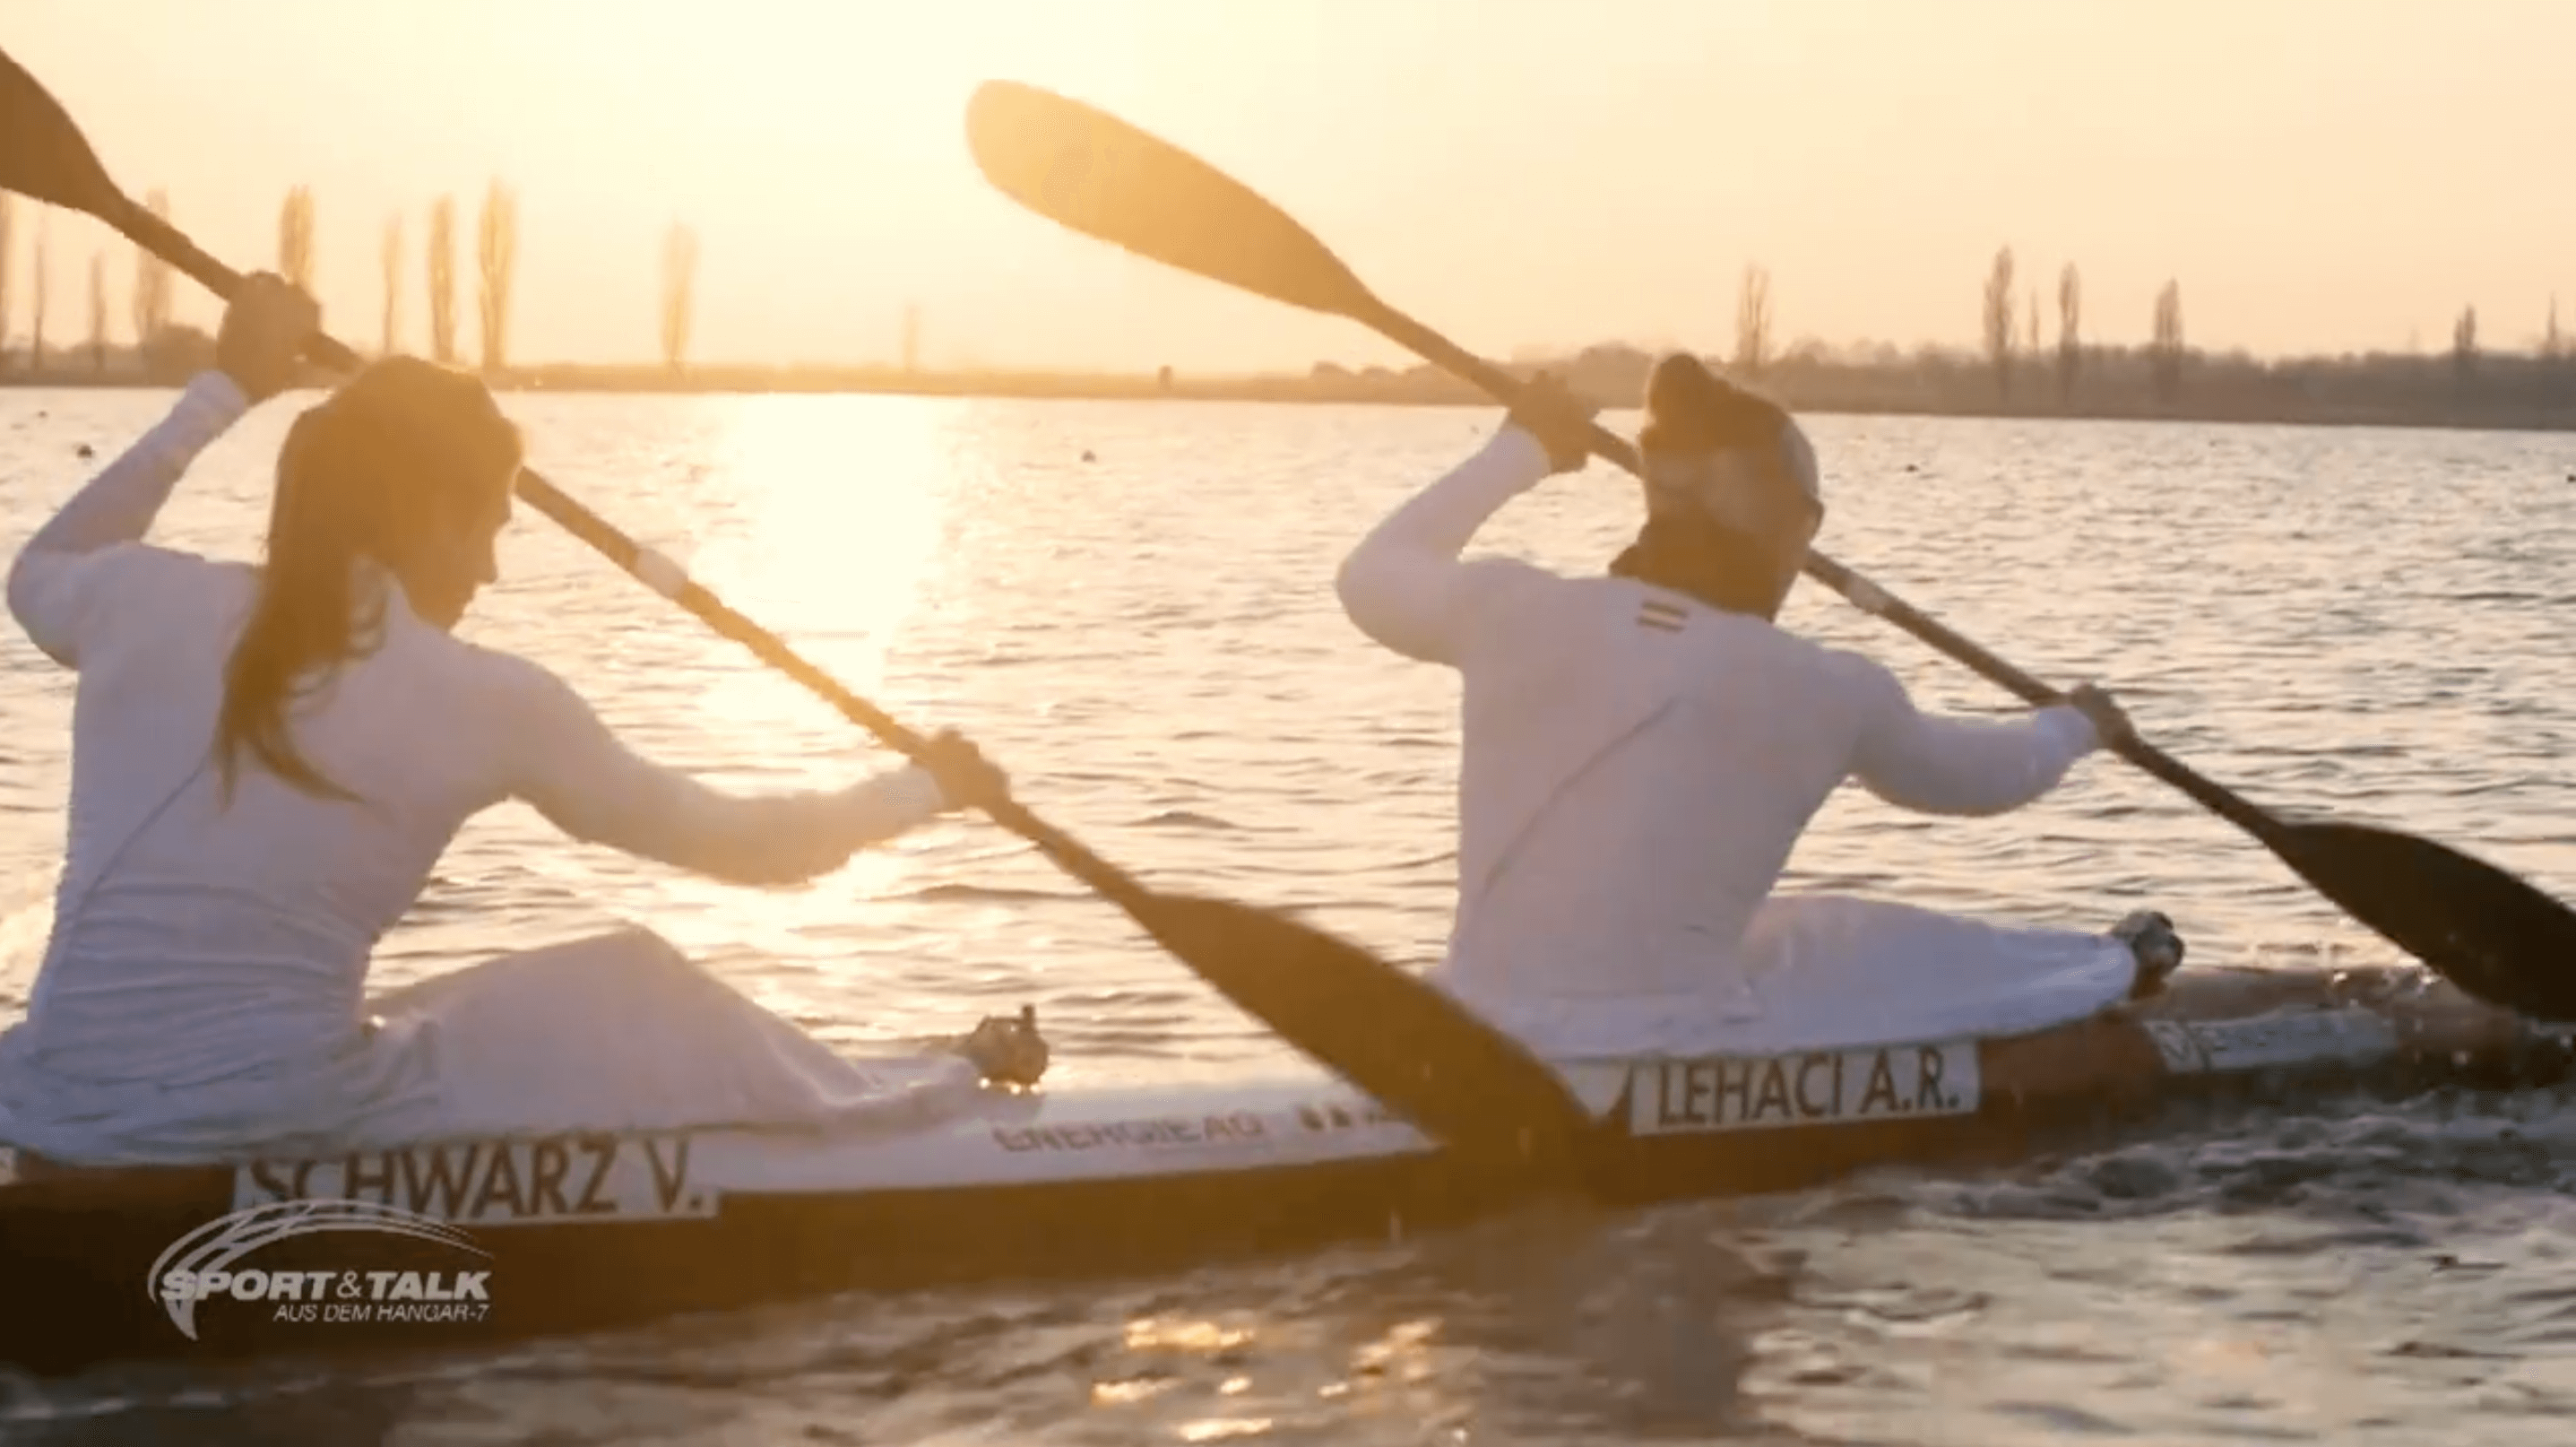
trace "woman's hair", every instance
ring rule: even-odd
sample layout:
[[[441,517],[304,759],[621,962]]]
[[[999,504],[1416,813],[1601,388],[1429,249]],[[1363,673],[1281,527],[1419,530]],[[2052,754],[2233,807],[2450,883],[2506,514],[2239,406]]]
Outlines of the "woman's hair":
[[[393,570],[423,544],[441,544],[465,515],[501,503],[515,480],[522,457],[520,437],[478,378],[415,358],[395,356],[374,361],[328,399],[297,416],[279,453],[272,509],[255,601],[229,661],[213,747],[228,795],[241,750],[305,793],[342,799],[355,797],[317,772],[296,750],[285,719],[292,696],[328,678],[337,665],[374,647],[382,626],[382,594],[361,591],[360,564],[371,562]]]

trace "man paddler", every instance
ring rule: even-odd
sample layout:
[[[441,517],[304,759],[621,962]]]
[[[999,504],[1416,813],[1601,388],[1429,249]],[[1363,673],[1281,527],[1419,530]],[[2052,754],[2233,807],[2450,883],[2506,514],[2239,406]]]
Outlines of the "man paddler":
[[[1676,354],[1653,368],[1644,403],[1644,527],[1601,577],[1566,577],[1514,557],[1461,558],[1486,519],[1544,479],[1585,465],[1592,409],[1542,377],[1485,445],[1380,522],[1341,564],[1337,591],[1348,616],[1369,638],[1406,657],[1456,668],[1463,683],[1458,904],[1440,982],[1549,1055],[1825,1048],[1949,1033],[2018,1033],[2080,1017],[2158,981],[2183,951],[2164,915],[2140,910],[2106,933],[1997,924],[1846,894],[1773,895],[1800,833],[1846,779],[1905,809],[1960,817],[2002,814],[2047,796],[2089,752],[2130,727],[2112,698],[2088,685],[2015,719],[1948,717],[1922,712],[1884,665],[1795,635],[1774,621],[1824,516],[1816,453],[1785,411]]]

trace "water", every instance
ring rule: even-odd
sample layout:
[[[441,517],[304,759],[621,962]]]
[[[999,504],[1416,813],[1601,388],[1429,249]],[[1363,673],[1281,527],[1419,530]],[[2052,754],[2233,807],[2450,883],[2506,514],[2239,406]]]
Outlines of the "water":
[[[2001,1444],[2099,1436],[2143,1441],[2566,1442],[2576,1399],[2576,1111],[2567,1097],[2458,1097],[2236,1116],[2092,1154],[1981,1174],[1888,1174],[1805,1195],[1623,1215],[1522,1217],[1451,1237],[1112,1285],[832,1300],[390,1371],[116,1372],[61,1385],[0,1381],[5,1441],[965,1443],[1802,1441]],[[1411,963],[1437,955],[1449,907],[1454,680],[1367,647],[1333,605],[1330,570],[1378,513],[1471,446],[1489,419],[1473,411],[838,398],[514,398],[543,470],[908,723],[973,733],[1039,812],[1151,880],[1296,906]],[[2041,676],[2114,685],[2151,738],[2259,801],[2387,822],[2470,848],[2575,896],[2576,468],[2564,437],[1820,417],[1834,555]],[[797,892],[734,890],[561,841],[516,807],[477,820],[384,960],[389,982],[635,918],[666,932],[771,1005],[851,1043],[942,1033],[1032,1000],[1058,1050],[1050,1083],[1238,1071],[1284,1051],[1011,838],[979,822],[943,823]],[[1795,862],[1797,882],[2089,928],[2144,902],[2173,912],[2202,961],[2387,958],[2242,836],[2132,770],[2098,759],[2052,800],[2000,821],[1915,820],[1853,792],[1828,807]],[[467,631],[564,671],[639,748],[741,785],[831,782],[891,763],[834,714],[530,515],[505,540],[507,577]],[[0,1010],[19,1010],[46,924],[66,771],[67,683],[11,628],[1,637]],[[11,547],[104,456],[160,414],[166,393],[0,392],[0,534]],[[165,517],[164,538],[251,556],[287,405],[274,404],[206,454]],[[1567,568],[1598,566],[1634,523],[1632,484],[1604,467],[1516,503],[1485,539]],[[1815,589],[1786,621],[1888,660],[1931,707],[2009,707],[1975,677]]]

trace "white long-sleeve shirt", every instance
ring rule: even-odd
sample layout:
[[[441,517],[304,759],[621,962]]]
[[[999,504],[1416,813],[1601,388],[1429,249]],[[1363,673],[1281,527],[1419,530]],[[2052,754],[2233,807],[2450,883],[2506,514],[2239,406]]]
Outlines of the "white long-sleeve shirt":
[[[1760,618],[1714,610],[1676,592],[1621,577],[1566,578],[1515,558],[1461,559],[1466,546],[1490,515],[1549,474],[1543,446],[1508,424],[1485,447],[1386,517],[1346,558],[1336,582],[1347,616],[1372,639],[1403,655],[1456,668],[1463,682],[1459,892],[1443,982],[1480,1002],[1707,998],[1740,991],[1738,950],[1812,816],[1847,778],[1906,808],[1955,815],[1999,814],[2044,796],[2097,741],[2091,722],[2070,706],[2045,707],[2017,720],[1946,718],[1918,713],[1898,679],[1875,661],[1799,638]]]
[[[393,1086],[361,1048],[364,987],[373,947],[410,907],[454,835],[473,814],[518,798],[573,836],[737,882],[780,885],[814,877],[947,807],[933,777],[909,766],[836,790],[747,797],[718,791],[627,749],[568,685],[538,664],[466,642],[417,618],[388,577],[382,642],[289,716],[295,744],[321,774],[360,797],[355,805],[301,793],[243,755],[226,805],[212,749],[227,660],[256,592],[253,569],[139,542],[187,463],[246,410],[230,379],[212,372],[193,381],[169,415],[88,484],[26,545],[6,579],[9,610],[43,652],[77,670],[67,845],[51,939],[25,1020],[0,1036],[0,1138],[74,1154],[116,1156],[120,1137],[152,1138],[156,1109],[184,1116],[191,1092],[241,1090],[308,1128],[362,1118]]]

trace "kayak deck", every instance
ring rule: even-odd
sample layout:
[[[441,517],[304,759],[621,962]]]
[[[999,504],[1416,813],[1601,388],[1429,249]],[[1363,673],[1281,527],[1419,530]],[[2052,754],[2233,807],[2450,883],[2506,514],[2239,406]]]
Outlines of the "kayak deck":
[[[569,1332],[845,1289],[904,1289],[961,1282],[1132,1273],[1433,1229],[1504,1209],[1550,1187],[1499,1166],[1464,1163],[1320,1069],[1245,1080],[1031,1092],[989,1089],[933,1125],[826,1134],[724,1130],[443,1142],[334,1158],[0,1184],[0,1268],[12,1301],[59,1304],[0,1321],[0,1360],[60,1371],[106,1357],[357,1350]],[[1876,1165],[2001,1163],[2187,1097],[2346,1084],[2540,1086],[2564,1079],[2576,1050],[2565,1027],[2544,1030],[2401,972],[2184,971],[2164,994],[2055,1030],[2005,1039],[1932,1041],[1768,1057],[1561,1062],[1567,1080],[1604,1122],[1580,1172],[1582,1193],[1609,1207],[1797,1189]],[[359,1289],[333,1301],[279,1300],[275,1282],[198,1303],[192,1339],[153,1293],[179,1241],[238,1210],[313,1211],[348,1202],[425,1216],[454,1230],[446,1241],[358,1229],[292,1234],[212,1266],[315,1273]],[[474,1297],[456,1300],[459,1283],[480,1270]]]

